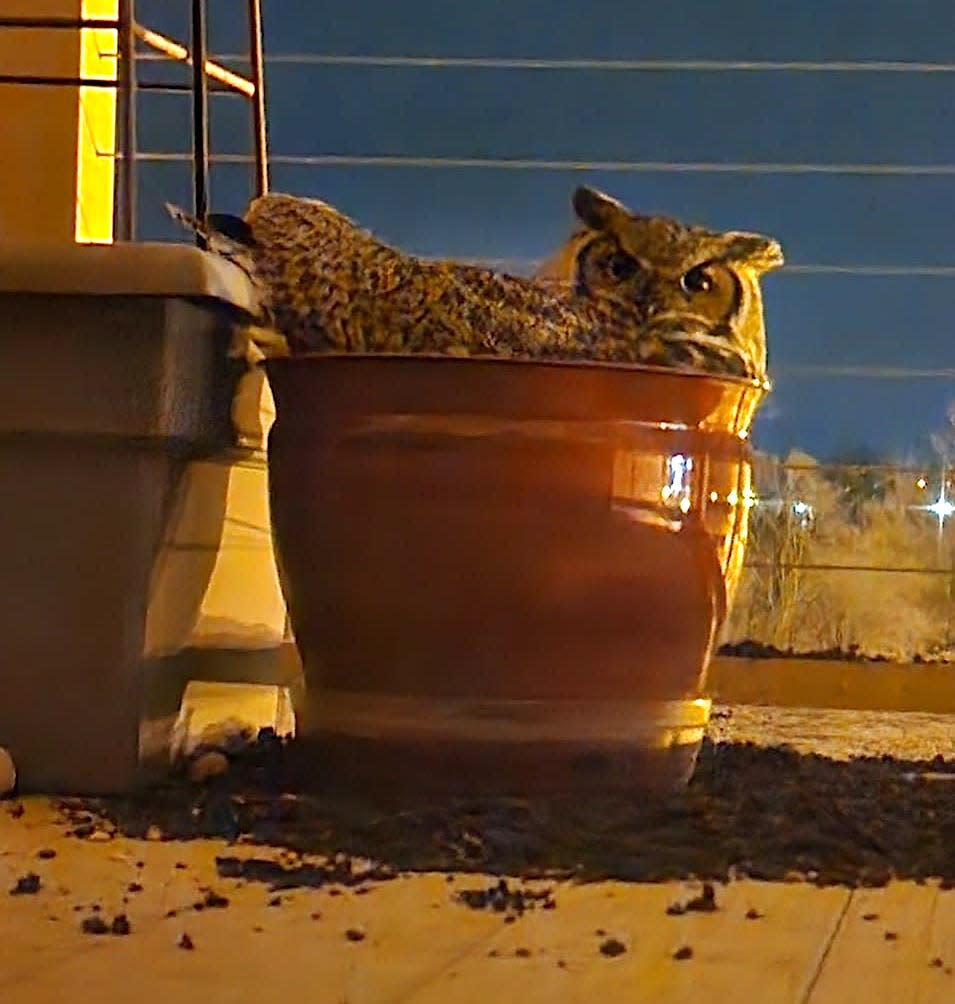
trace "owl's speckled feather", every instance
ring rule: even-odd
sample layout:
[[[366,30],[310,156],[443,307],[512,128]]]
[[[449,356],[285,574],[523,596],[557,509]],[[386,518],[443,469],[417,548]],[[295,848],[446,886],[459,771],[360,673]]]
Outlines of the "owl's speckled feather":
[[[225,228],[210,216],[207,229],[227,231],[230,257],[240,262],[260,287],[265,313],[260,322],[284,335],[290,352],[393,352],[621,362],[696,368],[754,378],[764,377],[765,355],[735,345],[733,334],[740,307],[752,308],[752,296],[731,297],[718,332],[715,324],[705,331],[699,316],[687,309],[688,324],[682,326],[672,306],[660,324],[660,283],[634,282],[634,275],[648,276],[657,255],[678,280],[688,251],[707,251],[706,260],[744,237],[756,242],[768,264],[753,265],[757,254],[740,255],[733,268],[748,267],[754,274],[779,262],[776,244],[750,235],[721,235],[656,217],[633,217],[618,203],[589,189],[578,189],[574,206],[584,225],[538,279],[519,278],[468,265],[421,260],[382,243],[332,207],[317,200],[272,193],[252,201],[243,221],[234,220]],[[757,310],[759,290],[754,280]]]

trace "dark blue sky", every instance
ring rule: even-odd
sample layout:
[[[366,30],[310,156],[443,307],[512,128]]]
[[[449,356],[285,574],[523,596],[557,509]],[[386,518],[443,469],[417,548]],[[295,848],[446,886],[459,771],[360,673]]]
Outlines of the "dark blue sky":
[[[282,60],[292,54],[577,60],[890,61],[955,65],[955,4],[950,0],[810,0],[797,4],[747,0],[683,0],[679,5],[621,0],[486,0],[477,2],[264,0],[273,188],[328,199],[388,241],[423,254],[529,261],[544,256],[564,239],[570,228],[569,194],[582,181],[610,191],[638,211],[658,211],[717,227],[760,230],[780,239],[791,265],[916,269],[955,266],[955,66],[943,72],[858,72],[569,69],[312,65]],[[821,376],[816,367],[955,371],[955,275],[858,275],[794,269],[767,278],[765,285],[771,364],[777,388],[758,421],[756,443],[777,453],[796,446],[821,457],[864,447],[891,459],[926,450],[928,433],[945,426],[947,405],[955,399],[955,379],[944,376]],[[280,159],[299,154],[604,162],[602,169],[292,165]],[[141,167],[140,236],[179,239],[161,213],[163,200],[190,204],[188,165],[148,163]],[[146,151],[189,151],[188,98],[144,93],[140,100],[140,147]],[[217,153],[248,153],[247,109],[239,98],[214,97],[212,145]],[[212,47],[221,54],[246,51],[243,3],[209,0]],[[249,194],[249,171],[235,164],[215,166],[211,201],[218,210],[241,211]],[[182,40],[188,39],[187,3],[137,0],[139,20]],[[779,166],[802,164],[928,168],[928,174],[794,172]],[[645,162],[777,166],[776,171],[643,169]],[[170,68],[144,62],[141,77],[168,77]]]

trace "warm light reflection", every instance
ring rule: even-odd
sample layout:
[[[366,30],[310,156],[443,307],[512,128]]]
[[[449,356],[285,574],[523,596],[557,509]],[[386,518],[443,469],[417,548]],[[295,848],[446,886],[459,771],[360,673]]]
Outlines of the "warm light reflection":
[[[142,27],[136,27],[136,34],[144,43],[177,61],[190,62],[190,56],[186,47],[163,35]],[[204,64],[206,74],[251,98],[255,93],[255,86],[253,82],[214,62],[206,60]]]
[[[113,243],[114,171],[116,147],[116,120],[117,92],[115,87],[80,87],[78,98],[78,126],[75,204],[75,240],[80,243]],[[113,29],[85,29],[80,30],[80,77],[116,82],[118,33]],[[118,0],[83,0],[81,10],[82,19],[116,19],[118,15]]]

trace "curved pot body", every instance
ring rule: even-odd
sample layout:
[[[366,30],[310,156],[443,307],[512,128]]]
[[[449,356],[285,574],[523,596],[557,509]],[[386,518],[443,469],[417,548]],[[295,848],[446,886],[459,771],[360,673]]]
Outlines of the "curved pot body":
[[[338,776],[510,790],[616,783],[666,788],[687,778],[708,718],[704,672],[739,572],[746,535],[750,471],[746,433],[766,388],[747,382],[638,367],[451,358],[315,355],[267,362],[278,417],[268,440],[272,520],[292,626],[304,663],[308,692],[300,733],[317,737]]]

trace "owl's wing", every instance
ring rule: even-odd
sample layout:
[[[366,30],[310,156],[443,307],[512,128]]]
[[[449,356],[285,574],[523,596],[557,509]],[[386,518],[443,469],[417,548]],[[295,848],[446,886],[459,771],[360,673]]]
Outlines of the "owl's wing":
[[[171,203],[166,202],[165,207],[170,216],[184,227],[204,238],[210,250],[228,257],[248,251],[257,245],[248,223],[239,216],[216,213],[206,215],[204,222]]]
[[[165,207],[171,217],[188,230],[203,237],[209,251],[219,255],[236,265],[248,276],[257,292],[257,305],[259,313],[257,323],[237,326],[228,354],[232,357],[242,357],[252,364],[265,357],[289,355],[289,348],[285,337],[274,328],[268,307],[269,295],[256,267],[252,252],[258,247],[248,223],[240,217],[228,214],[210,213],[203,221],[167,201]]]

